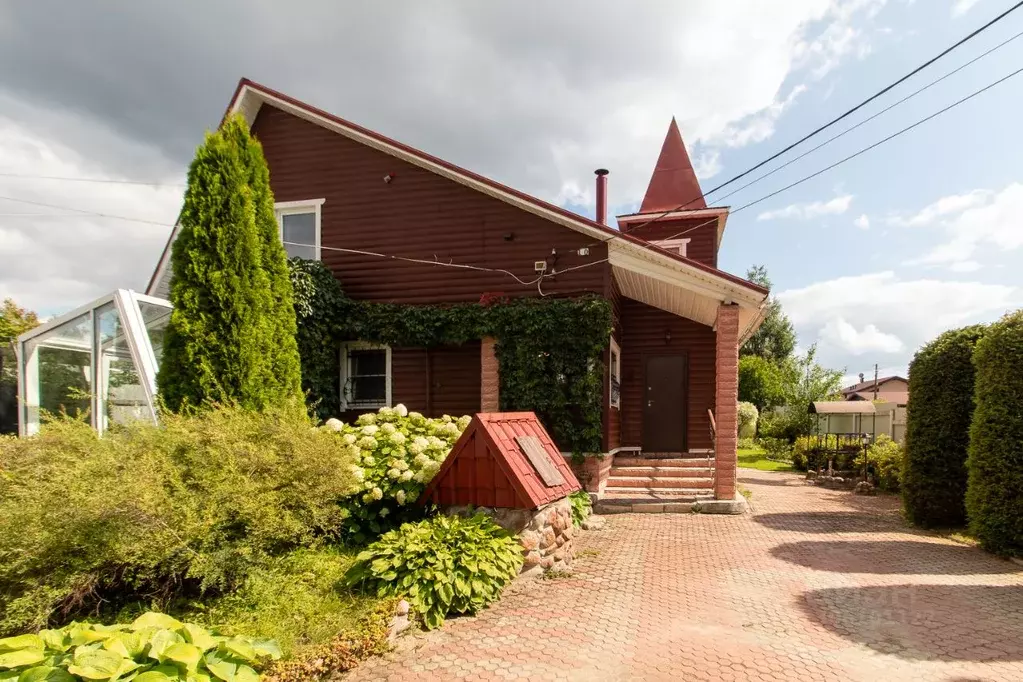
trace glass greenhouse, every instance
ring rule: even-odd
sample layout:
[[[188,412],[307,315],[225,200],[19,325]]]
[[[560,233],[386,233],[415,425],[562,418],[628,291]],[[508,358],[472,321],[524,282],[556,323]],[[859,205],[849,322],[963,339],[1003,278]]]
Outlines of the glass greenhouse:
[[[20,335],[17,342],[19,408],[18,413],[19,433],[23,436],[38,433],[41,414],[52,414],[87,415],[93,427],[102,433],[111,425],[138,419],[155,420],[156,375],[162,352],[164,335],[171,311],[170,302],[126,290],[118,290]]]

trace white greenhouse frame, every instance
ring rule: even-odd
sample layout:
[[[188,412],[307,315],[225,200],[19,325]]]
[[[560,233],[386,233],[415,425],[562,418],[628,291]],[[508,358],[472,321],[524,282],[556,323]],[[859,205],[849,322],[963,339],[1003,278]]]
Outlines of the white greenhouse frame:
[[[41,405],[39,349],[46,348],[90,353],[87,378],[89,384],[90,424],[101,434],[107,427],[108,389],[113,351],[121,342],[126,346],[141,390],[133,408],[139,417],[156,422],[156,380],[158,361],[140,303],[166,310],[166,315],[159,316],[158,323],[165,323],[172,309],[169,301],[128,290],[120,289],[53,319],[18,337],[16,344],[18,375],[18,413],[19,435],[23,437],[36,434],[39,430]],[[101,329],[101,315],[114,309],[118,315],[117,333],[103,343],[105,330]],[[88,320],[88,339],[60,338],[60,332],[82,325]]]

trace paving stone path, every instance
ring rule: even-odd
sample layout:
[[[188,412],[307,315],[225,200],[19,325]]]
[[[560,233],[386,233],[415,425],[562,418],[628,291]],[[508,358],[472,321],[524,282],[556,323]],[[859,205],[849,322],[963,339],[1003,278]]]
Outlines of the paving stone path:
[[[752,492],[753,513],[743,516],[629,514],[609,516],[604,530],[580,533],[576,574],[514,589],[496,605],[474,618],[450,619],[441,630],[405,638],[394,652],[362,664],[347,680],[862,680],[1023,681],[1023,567],[967,546],[908,528],[899,517],[898,500],[809,487],[795,474],[740,470],[740,484]]]

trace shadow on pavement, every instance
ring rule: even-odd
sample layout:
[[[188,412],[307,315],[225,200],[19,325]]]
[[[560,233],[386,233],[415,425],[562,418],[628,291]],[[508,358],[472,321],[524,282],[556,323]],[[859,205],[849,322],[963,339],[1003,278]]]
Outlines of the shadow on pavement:
[[[781,544],[769,550],[773,556],[793,564],[816,570],[840,573],[927,575],[986,575],[1023,573],[1018,567],[971,547],[934,542],[907,540],[886,541],[804,541]]]
[[[801,607],[809,618],[842,638],[865,645],[875,651],[913,660],[970,661],[1023,661],[1023,586],[943,585],[911,585],[899,585],[821,589],[805,593]]]
[[[820,534],[845,533],[880,533],[897,531],[906,527],[896,512],[878,513],[834,511],[808,511],[804,512],[770,513],[754,515],[753,520],[773,530],[778,530]]]

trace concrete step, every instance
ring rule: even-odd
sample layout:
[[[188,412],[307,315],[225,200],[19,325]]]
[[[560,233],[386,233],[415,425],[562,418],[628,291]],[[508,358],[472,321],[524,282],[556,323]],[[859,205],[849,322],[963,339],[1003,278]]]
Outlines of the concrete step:
[[[689,513],[698,508],[700,504],[713,500],[713,495],[707,490],[687,490],[674,488],[666,490],[609,490],[602,494],[594,508],[596,513],[603,514],[632,513]]]
[[[694,489],[708,489],[713,487],[713,479],[709,477],[679,477],[657,476],[629,477],[610,476],[608,480],[607,489],[631,488],[650,489],[673,489],[677,488]]]
[[[660,459],[655,459],[636,457],[618,457],[616,456],[613,463],[614,467],[643,467],[654,466],[660,468],[673,468],[706,467],[713,464],[714,458],[705,456],[680,458]]]
[[[610,472],[610,476],[615,477],[675,477],[694,478],[709,477],[713,475],[713,467],[694,467],[690,466],[682,467],[673,466],[669,467],[653,466],[620,466],[614,465]]]

